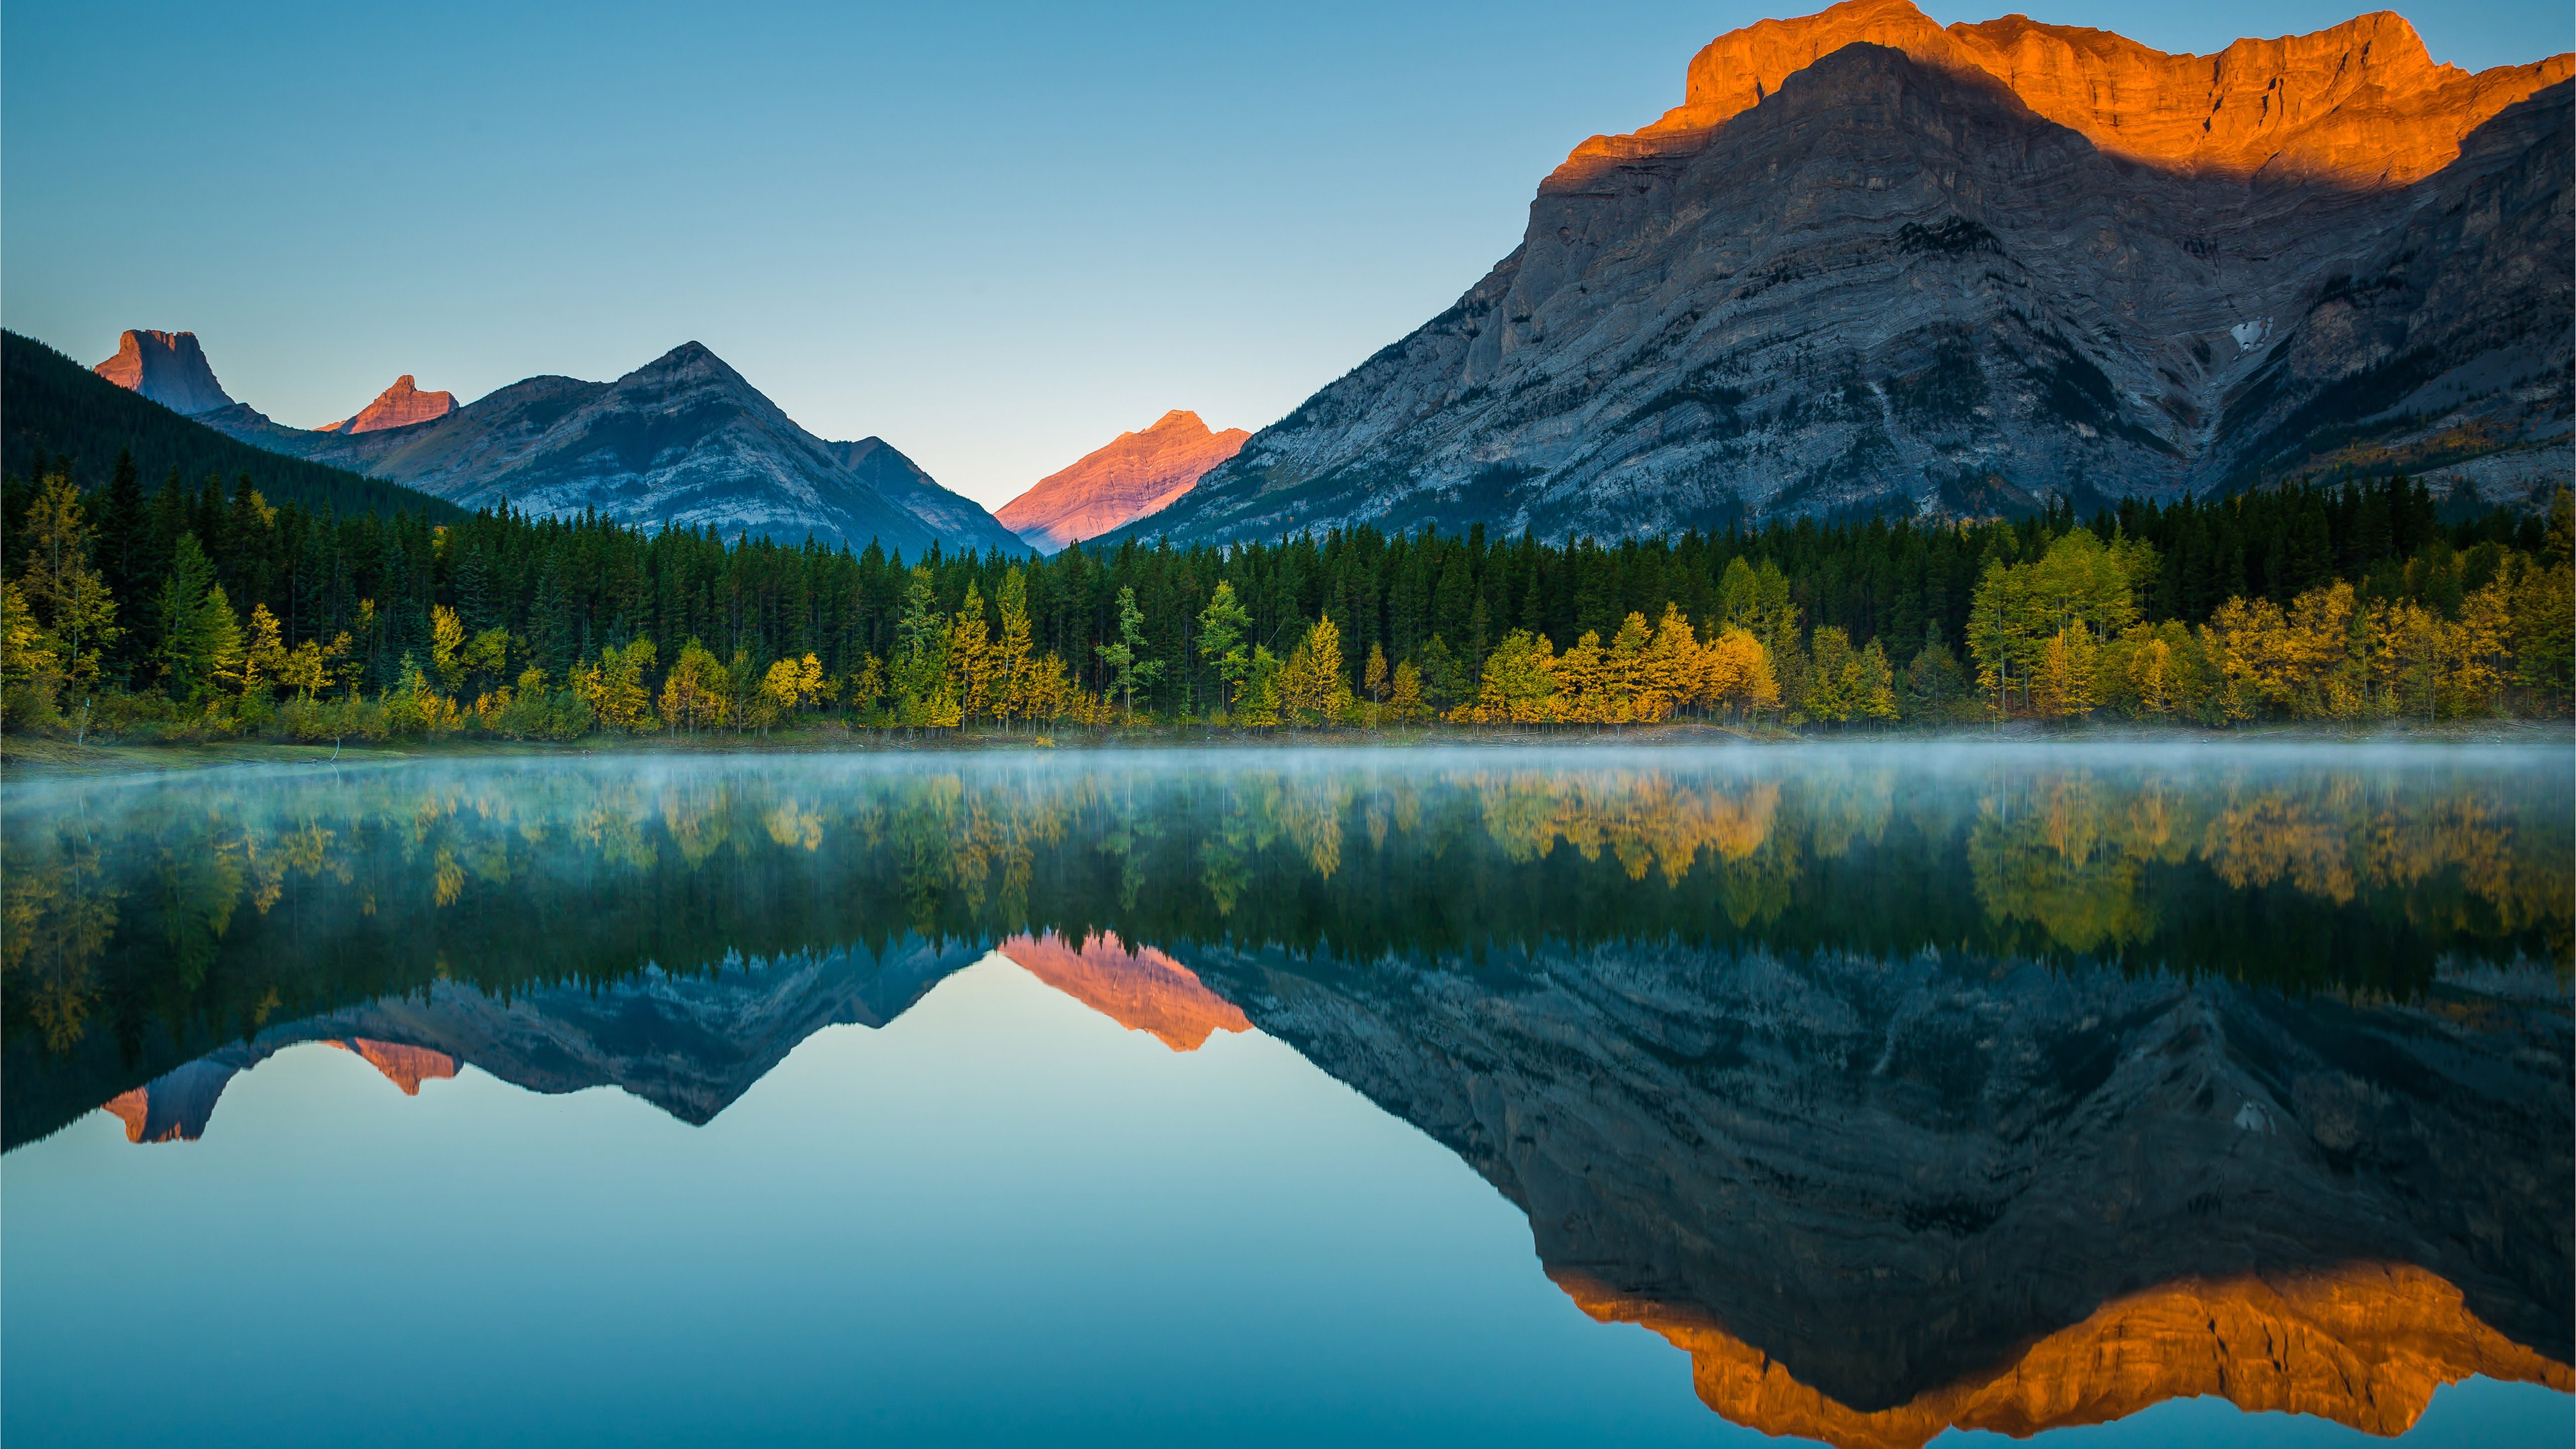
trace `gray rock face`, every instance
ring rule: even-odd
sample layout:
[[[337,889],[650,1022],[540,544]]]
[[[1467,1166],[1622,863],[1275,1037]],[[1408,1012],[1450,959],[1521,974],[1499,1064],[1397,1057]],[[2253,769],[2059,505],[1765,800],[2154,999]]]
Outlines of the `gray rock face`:
[[[1861,508],[1984,514],[2011,500],[2177,495],[2333,463],[2358,444],[2433,458],[2563,440],[2576,413],[2569,83],[2550,84],[2475,128],[2452,162],[2405,186],[2297,174],[2204,172],[2122,156],[2035,112],[1998,79],[1854,43],[1818,58],[1720,125],[1590,143],[1538,192],[1523,243],[1454,306],[1318,393],[1130,534],[1225,541],[1347,524],[1527,527],[1544,537],[1654,535],[1741,518]]]
[[[200,419],[247,443],[396,481],[472,508],[502,503],[539,515],[570,516],[591,510],[618,522],[647,527],[714,528],[722,537],[763,536],[792,545],[810,535],[823,543],[864,549],[871,541],[915,559],[937,542],[948,551],[998,549],[1022,557],[1029,549],[978,505],[944,489],[909,464],[894,494],[881,491],[844,464],[834,446],[807,433],[707,348],[691,342],[609,384],[556,377],[527,378],[433,421],[360,433],[312,432],[279,426],[244,405]]]
[[[1723,1326],[1808,1385],[1862,1411],[1890,1406],[1984,1368],[2122,1295],[2190,1277],[2410,1262],[2455,1283],[2487,1324],[2563,1363],[2570,1353],[2570,1038],[2566,997],[2548,983],[2457,983],[2411,1007],[2300,999],[2214,982],[1985,961],[1809,959],[1633,943],[1509,962],[1400,962],[1334,971],[1279,951],[1180,950],[1188,965],[1319,1066],[1451,1148],[1526,1212],[1547,1269]]]
[[[940,486],[926,471],[881,438],[871,437],[855,441],[825,443],[828,454],[872,492],[922,519],[954,551],[962,547],[979,552],[998,546],[1014,556],[1024,552],[1024,543],[981,506]],[[1008,534],[1012,545],[1000,543],[1001,534]]]
[[[193,333],[128,329],[122,333],[117,354],[93,369],[99,376],[186,416],[234,406],[231,398],[224,392]]]

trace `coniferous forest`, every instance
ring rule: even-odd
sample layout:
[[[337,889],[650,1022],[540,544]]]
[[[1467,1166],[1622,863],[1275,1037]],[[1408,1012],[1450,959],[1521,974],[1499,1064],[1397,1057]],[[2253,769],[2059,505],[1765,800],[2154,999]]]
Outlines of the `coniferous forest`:
[[[2548,515],[2447,508],[2404,477],[2275,489],[2218,502],[2130,503],[2087,520],[2062,507],[2015,521],[1776,523],[1748,532],[1612,545],[1357,530],[1226,549],[1129,543],[1035,560],[847,551],[490,512],[467,516],[269,500],[248,477],[145,482],[129,451],[86,488],[68,456],[5,482],[6,724],[92,737],[353,739],[455,733],[568,740],[601,731],[763,731],[815,721],[904,730],[1203,722],[1249,728],[1409,724],[1631,724],[1697,717],[1805,728],[2015,718],[2173,722],[2434,720],[2567,713],[2571,690],[2570,503],[2563,491]]]

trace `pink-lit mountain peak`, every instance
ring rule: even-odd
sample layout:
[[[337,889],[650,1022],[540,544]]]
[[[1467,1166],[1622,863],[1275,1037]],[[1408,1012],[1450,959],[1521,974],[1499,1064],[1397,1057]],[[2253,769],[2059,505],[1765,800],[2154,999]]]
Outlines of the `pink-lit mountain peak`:
[[[1156,511],[1190,490],[1202,475],[1236,455],[1250,435],[1242,429],[1211,431],[1196,412],[1175,409],[1142,431],[1125,432],[1069,467],[1047,477],[998,511],[996,518],[1034,546],[1048,553],[1099,535]]]

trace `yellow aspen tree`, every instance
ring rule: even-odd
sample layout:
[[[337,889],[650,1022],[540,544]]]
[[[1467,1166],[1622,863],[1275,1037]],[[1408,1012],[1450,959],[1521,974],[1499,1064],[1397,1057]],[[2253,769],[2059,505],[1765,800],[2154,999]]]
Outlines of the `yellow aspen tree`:
[[[721,725],[726,721],[728,683],[725,666],[694,637],[686,641],[666,676],[660,702],[663,719],[670,729],[692,733]]]
[[[991,645],[990,656],[994,712],[1005,720],[1031,717],[1032,628],[1027,606],[1026,578],[1022,570],[1015,566],[1006,573],[997,596],[1002,628]]]
[[[289,653],[283,643],[279,622],[263,602],[254,606],[244,645],[244,657],[241,673],[241,694],[246,701],[257,695],[264,698],[266,690],[274,687],[285,671]]]
[[[59,649],[35,615],[19,582],[0,583],[0,718],[13,725],[51,723],[55,718],[55,699],[62,683],[63,669]]]
[[[1558,686],[1556,718],[1569,723],[1610,723],[1616,721],[1610,696],[1606,655],[1597,631],[1586,631],[1555,660],[1553,672]]]
[[[1348,716],[1351,697],[1344,675],[1339,629],[1327,615],[1310,626],[1279,675],[1280,712],[1290,724],[1330,723]]]
[[[2174,661],[2171,645],[2143,623],[2132,628],[2132,646],[2128,658],[2129,676],[2141,713],[2161,718],[2173,711]]]
[[[1810,661],[1800,705],[1809,718],[1823,722],[1841,723],[1852,718],[1852,704],[1848,697],[1849,667],[1853,660],[1847,632],[1836,626],[1821,626],[1814,631],[1810,643]]]
[[[455,611],[443,605],[434,605],[432,609],[432,633],[431,640],[432,670],[440,687],[451,691],[461,687],[465,665],[461,655],[467,633]]]
[[[1641,612],[1630,612],[1614,635],[1605,654],[1603,684],[1607,698],[1605,711],[1610,722],[1622,724],[1657,717],[1640,711],[1639,701],[1646,692],[1646,657],[1653,636]]]
[[[1420,671],[1414,663],[1407,661],[1394,668],[1387,710],[1399,722],[1413,722],[1423,717],[1425,712]]]
[[[1460,722],[1523,724],[1553,722],[1561,717],[1560,684],[1553,647],[1545,636],[1514,629],[1488,654],[1477,698],[1452,712]]]
[[[55,642],[65,683],[84,692],[97,681],[104,650],[124,633],[114,623],[118,609],[101,574],[90,565],[94,531],[85,520],[77,488],[66,475],[48,474],[22,518],[8,521],[17,527],[11,553],[26,560],[19,582],[29,612]]]
[[[1702,650],[1693,628],[1677,605],[1669,601],[1639,664],[1638,719],[1654,723],[1670,717],[1698,697]]]
[[[1878,722],[1892,721],[1899,716],[1893,669],[1881,640],[1874,638],[1855,657],[1851,666],[1853,678],[1847,693],[1855,716]]]

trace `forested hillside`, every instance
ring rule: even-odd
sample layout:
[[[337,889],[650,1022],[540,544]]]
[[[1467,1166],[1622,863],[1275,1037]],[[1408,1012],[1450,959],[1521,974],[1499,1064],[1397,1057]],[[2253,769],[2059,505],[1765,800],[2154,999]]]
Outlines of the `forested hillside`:
[[[409,509],[439,523],[462,519],[463,509],[404,486],[266,451],[236,441],[104,379],[42,343],[14,332],[0,332],[0,399],[5,399],[5,431],[0,431],[0,471],[20,480],[33,480],[51,471],[64,471],[85,488],[102,486],[120,453],[129,455],[148,489],[176,476],[193,486],[208,475],[243,478],[272,502],[294,501],[313,509],[383,513]],[[6,520],[14,525],[23,508],[13,503]]]
[[[2544,517],[2501,510],[2448,519],[2422,486],[2399,478],[2163,507],[2133,502],[2082,523],[2064,506],[2021,520],[1774,525],[1756,532],[1601,545],[1357,530],[1243,546],[1072,548],[1049,559],[864,553],[486,511],[442,525],[422,512],[315,511],[238,482],[144,492],[130,462],[86,492],[72,478],[8,479],[6,723],[184,734],[272,731],[308,738],[466,730],[562,738],[595,730],[765,728],[819,716],[874,727],[1200,720],[1254,727],[1399,723],[1632,724],[1691,716],[1793,725],[2116,718],[2213,726],[2259,719],[2353,721],[2566,713],[2571,683],[2570,497]]]

